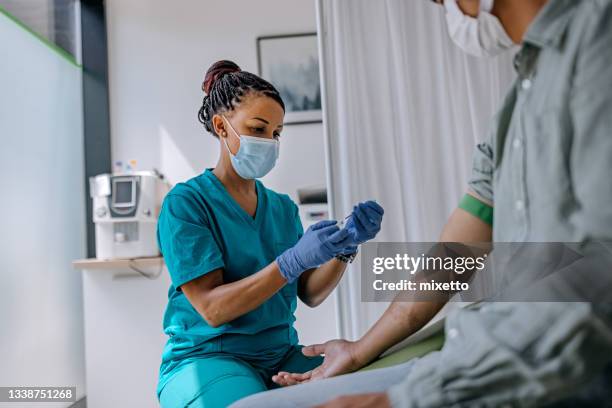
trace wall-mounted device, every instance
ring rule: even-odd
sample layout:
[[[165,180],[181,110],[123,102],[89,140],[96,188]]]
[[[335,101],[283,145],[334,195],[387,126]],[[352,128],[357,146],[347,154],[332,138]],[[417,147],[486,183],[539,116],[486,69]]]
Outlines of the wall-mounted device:
[[[159,256],[156,235],[157,220],[162,200],[168,190],[168,186],[161,175],[154,171],[148,172],[145,171],[115,174],[103,174],[90,178],[90,194],[93,200],[93,221],[95,225],[96,259],[117,259]]]
[[[327,201],[327,191],[325,187],[312,187],[308,188],[302,188],[297,190],[297,193],[299,205],[298,204],[301,219],[303,224],[303,228],[305,229],[319,221],[329,218],[329,211]]]

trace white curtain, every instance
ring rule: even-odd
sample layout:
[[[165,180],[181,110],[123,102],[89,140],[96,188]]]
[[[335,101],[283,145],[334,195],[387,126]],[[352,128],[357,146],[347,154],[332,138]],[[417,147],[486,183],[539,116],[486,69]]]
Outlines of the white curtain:
[[[316,0],[321,59],[331,213],[338,220],[350,213],[354,202],[375,198],[385,209],[383,227],[377,241],[435,241],[448,217],[465,191],[471,165],[472,150],[476,142],[484,138],[491,118],[513,78],[511,52],[494,59],[478,59],[467,56],[452,43],[446,30],[443,7],[426,0]],[[357,261],[351,266],[337,292],[340,336],[357,338],[378,318],[387,305],[360,302],[360,269]]]

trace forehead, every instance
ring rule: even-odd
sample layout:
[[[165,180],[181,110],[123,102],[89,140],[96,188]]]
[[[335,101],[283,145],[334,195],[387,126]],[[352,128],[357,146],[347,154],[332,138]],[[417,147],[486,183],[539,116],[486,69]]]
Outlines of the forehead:
[[[241,116],[257,116],[274,122],[282,123],[284,116],[284,112],[279,103],[270,97],[259,94],[249,94],[244,97],[240,104],[235,108],[235,114]]]

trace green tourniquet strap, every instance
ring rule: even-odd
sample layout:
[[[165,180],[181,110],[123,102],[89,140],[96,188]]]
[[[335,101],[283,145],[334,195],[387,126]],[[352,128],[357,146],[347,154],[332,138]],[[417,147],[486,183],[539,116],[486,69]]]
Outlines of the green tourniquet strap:
[[[461,200],[458,207],[480,219],[484,222],[490,225],[493,225],[493,207],[488,205],[469,194],[465,194]]]

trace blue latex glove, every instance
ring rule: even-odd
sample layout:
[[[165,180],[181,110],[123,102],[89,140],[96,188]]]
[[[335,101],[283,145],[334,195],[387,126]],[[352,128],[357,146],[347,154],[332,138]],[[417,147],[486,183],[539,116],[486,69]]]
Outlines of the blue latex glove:
[[[358,246],[356,245],[350,245],[346,247],[340,252],[343,255],[347,255],[345,256],[351,255],[357,252],[358,248]]]
[[[330,260],[340,253],[347,245],[347,243],[350,239],[348,230],[344,229],[339,229],[335,220],[325,220],[312,225],[304,234],[294,247],[288,249],[276,258],[282,276],[290,283],[294,281],[305,271],[323,264]]]
[[[351,238],[351,245],[354,246],[359,245],[369,240],[373,239],[380,230],[383,216],[384,210],[379,204],[374,201],[366,201],[355,206],[346,224],[344,229],[348,230]]]

